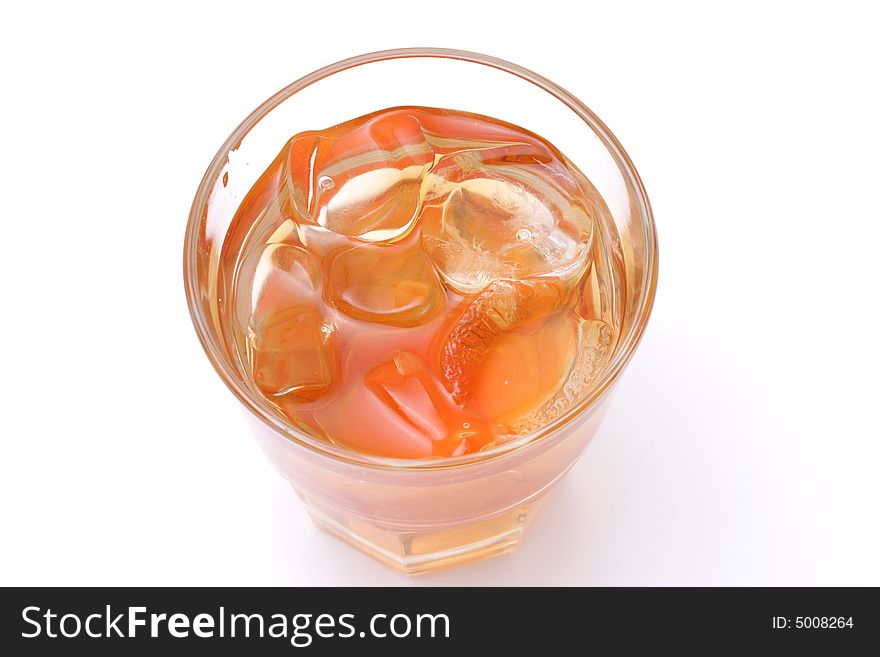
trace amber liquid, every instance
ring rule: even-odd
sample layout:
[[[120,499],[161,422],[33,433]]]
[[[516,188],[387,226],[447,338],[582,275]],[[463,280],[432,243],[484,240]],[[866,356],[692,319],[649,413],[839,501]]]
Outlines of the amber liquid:
[[[613,352],[621,320],[620,253],[606,205],[591,183],[554,147],[532,133],[488,117],[446,110],[407,106],[380,111],[325,130],[294,135],[242,202],[225,240],[220,263],[221,288],[229,291],[220,308],[227,342],[245,374],[269,405],[300,430],[349,449],[398,458],[454,456],[486,449],[517,436],[536,432],[563,414],[587,394]]]

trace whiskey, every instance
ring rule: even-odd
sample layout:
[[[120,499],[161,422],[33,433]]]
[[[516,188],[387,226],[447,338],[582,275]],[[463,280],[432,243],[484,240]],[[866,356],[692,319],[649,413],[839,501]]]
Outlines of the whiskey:
[[[484,450],[547,426],[586,395],[614,351],[623,307],[619,240],[605,202],[584,174],[548,142],[526,130],[486,116],[427,107],[399,107],[379,111],[324,130],[303,132],[291,138],[242,202],[223,243],[219,273],[229,293],[221,305],[221,321],[229,348],[256,392],[279,414],[298,429],[348,449],[401,459],[452,456]]]

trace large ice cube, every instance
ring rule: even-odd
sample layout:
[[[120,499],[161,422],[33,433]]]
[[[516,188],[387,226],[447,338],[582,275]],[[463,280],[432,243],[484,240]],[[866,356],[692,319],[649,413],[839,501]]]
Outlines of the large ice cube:
[[[542,319],[560,307],[566,296],[565,288],[557,281],[515,281],[499,280],[493,282],[474,298],[466,300],[459,312],[452,316],[449,327],[443,335],[440,356],[440,366],[444,383],[457,402],[462,403],[471,395],[476,384],[476,376],[501,340],[514,329],[525,327],[530,321]],[[521,360],[513,356],[513,362],[519,364]]]
[[[547,426],[570,410],[577,403],[585,399],[588,392],[611,355],[615,337],[613,328],[605,322],[595,321],[583,321],[578,324],[578,336],[572,364],[551,396],[539,406],[510,419],[501,430],[510,434],[526,435]]]
[[[558,314],[530,321],[515,329],[500,335],[486,355],[472,383],[465,408],[473,412],[497,419],[501,431],[511,433],[510,426],[539,407],[560,388],[574,361],[577,350],[577,322],[567,312]]]
[[[497,278],[519,279],[538,276],[553,277],[563,280],[576,280],[588,263],[593,226],[590,210],[581,203],[578,184],[568,169],[551,154],[532,146],[517,144],[478,149],[443,157],[426,179],[426,204],[421,221],[424,247],[449,286],[463,294],[474,294]]]
[[[397,350],[368,371],[362,380],[344,392],[333,408],[321,409],[315,415],[322,429],[336,442],[370,452],[398,458],[418,458],[436,456],[452,456],[476,451],[492,443],[496,435],[493,427],[460,411],[420,357],[412,352]]]
[[[285,397],[297,401],[311,401],[326,393],[332,386],[336,377],[336,359],[333,344],[333,328],[323,317],[317,306],[320,300],[318,291],[319,277],[318,265],[313,256],[303,248],[287,244],[270,244],[263,250],[254,273],[251,301],[252,312],[248,326],[249,358],[252,366],[254,381],[263,393],[272,397]]]
[[[494,432],[485,423],[461,413],[433,376],[425,362],[415,353],[404,351],[395,351],[390,360],[375,367],[365,377],[366,386],[393,411],[432,440],[432,456],[453,456],[476,451],[494,439]]]
[[[443,296],[442,286],[431,264],[418,246],[407,245],[381,246],[362,244],[337,254],[330,260],[325,295],[329,302],[352,318],[398,326],[414,326],[427,320],[437,308]]]
[[[296,306],[271,315],[263,320],[260,330],[251,336],[254,382],[265,395],[276,397],[290,397],[297,401],[313,401],[330,390],[336,377],[335,353],[332,345],[333,331],[313,306]]]
[[[293,210],[300,220],[336,233],[372,242],[392,242],[404,238],[415,225],[420,208],[420,190],[423,176],[434,163],[434,154],[416,118],[402,110],[338,126],[320,134],[304,133],[291,146],[287,178]]]

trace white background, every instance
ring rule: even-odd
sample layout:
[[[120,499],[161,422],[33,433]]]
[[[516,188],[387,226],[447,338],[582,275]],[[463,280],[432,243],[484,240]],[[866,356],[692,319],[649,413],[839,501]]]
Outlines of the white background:
[[[880,585],[878,283],[880,152],[877,17],[855,3],[735,4],[730,10],[668,3],[485,2],[221,3],[28,5],[4,9],[0,40],[2,76],[0,175],[2,194],[2,415],[0,419],[0,585],[12,584],[687,585],[727,584]],[[272,470],[248,434],[242,413],[203,355],[189,320],[182,285],[181,256],[186,217],[197,186],[214,153],[239,121],[276,90],[322,65],[363,52],[416,44],[482,51],[534,69],[572,91],[605,120],[636,162],[654,206],[661,248],[659,288],[649,331],[619,386],[606,422],[582,459],[555,492],[521,549],[512,555],[414,579],[396,574],[313,528],[288,485]]]

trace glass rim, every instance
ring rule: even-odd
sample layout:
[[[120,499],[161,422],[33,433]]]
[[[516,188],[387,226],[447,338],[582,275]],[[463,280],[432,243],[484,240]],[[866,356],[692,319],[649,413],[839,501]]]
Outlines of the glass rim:
[[[351,464],[370,468],[417,471],[456,468],[513,456],[544,442],[598,404],[618,378],[630,360],[644,333],[653,305],[657,282],[658,245],[652,210],[640,177],[625,150],[608,128],[587,106],[563,88],[535,72],[499,58],[467,51],[439,48],[405,48],[372,52],[345,59],[321,68],[289,84],[265,101],[245,118],[226,140],[214,157],[200,183],[189,214],[183,256],[184,281],[188,308],[199,340],[212,365],[226,385],[246,408],[276,434],[322,456]],[[241,142],[256,123],[288,98],[314,83],[332,75],[365,64],[403,58],[430,58],[453,59],[491,67],[514,75],[555,96],[594,130],[619,167],[634,195],[646,242],[644,269],[645,291],[634,313],[632,329],[602,373],[589,395],[545,427],[487,450],[456,457],[428,457],[416,459],[393,458],[348,450],[305,434],[258,404],[252,394],[238,379],[237,371],[211,338],[199,300],[196,259],[200,223],[211,192],[219,176],[228,152]]]

